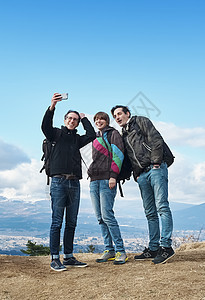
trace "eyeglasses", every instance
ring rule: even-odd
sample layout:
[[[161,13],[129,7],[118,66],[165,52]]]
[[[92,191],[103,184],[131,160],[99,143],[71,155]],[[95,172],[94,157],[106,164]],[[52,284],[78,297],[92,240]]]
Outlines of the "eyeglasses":
[[[74,122],[78,122],[80,120],[78,118],[66,117],[66,119],[70,121],[73,120]]]

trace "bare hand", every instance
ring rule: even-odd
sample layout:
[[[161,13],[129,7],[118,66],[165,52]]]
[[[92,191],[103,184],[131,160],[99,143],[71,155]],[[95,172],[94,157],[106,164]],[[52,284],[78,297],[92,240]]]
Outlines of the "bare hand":
[[[114,178],[110,178],[109,181],[109,188],[112,189],[116,186],[116,179]]]
[[[52,96],[50,110],[53,110],[55,107],[57,103],[57,102],[62,101],[62,97],[61,94],[57,93],[54,93],[53,98]]]
[[[84,113],[79,113],[81,119],[82,119],[86,116],[85,115]]]

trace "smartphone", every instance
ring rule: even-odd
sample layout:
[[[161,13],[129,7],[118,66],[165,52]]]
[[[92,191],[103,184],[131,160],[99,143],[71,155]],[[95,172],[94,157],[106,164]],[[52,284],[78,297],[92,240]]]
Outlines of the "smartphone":
[[[62,99],[63,100],[67,100],[68,98],[68,93],[61,93]]]

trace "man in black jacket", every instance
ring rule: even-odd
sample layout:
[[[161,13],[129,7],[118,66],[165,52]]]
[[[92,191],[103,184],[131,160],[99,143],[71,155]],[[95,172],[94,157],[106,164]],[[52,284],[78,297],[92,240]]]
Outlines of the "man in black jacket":
[[[149,247],[144,249],[143,253],[135,256],[135,260],[153,259],[154,264],[164,263],[175,254],[171,246],[172,242],[171,238],[173,229],[172,215],[169,207],[168,196],[168,173],[163,148],[163,138],[148,118],[140,116],[135,116],[131,118],[130,110],[125,106],[118,105],[112,108],[111,112],[115,120],[122,128],[123,138],[126,150],[132,165],[134,179],[138,182],[143,202],[146,217],[148,222],[149,234]],[[159,213],[161,220],[161,238],[160,235],[159,220],[158,215]]]
[[[71,110],[64,116],[64,125],[61,129],[53,127],[53,119],[55,107],[58,102],[62,100],[61,94],[55,93],[52,98],[50,107],[49,107],[44,116],[42,123],[42,131],[48,140],[56,143],[50,159],[50,172],[52,179],[50,191],[51,195],[52,211],[52,222],[50,230],[51,269],[58,271],[62,271],[66,270],[66,266],[85,267],[88,265],[78,261],[73,256],[73,244],[75,229],[76,225],[80,199],[80,185],[79,181],[82,177],[81,156],[80,149],[95,139],[95,133],[94,129],[89,121],[83,113],[79,113]],[[64,212],[65,210],[65,226],[63,242],[64,254],[64,260],[62,265],[59,257],[60,237],[60,233],[63,220]],[[78,135],[76,128],[79,124],[80,120],[86,132],[85,135]]]

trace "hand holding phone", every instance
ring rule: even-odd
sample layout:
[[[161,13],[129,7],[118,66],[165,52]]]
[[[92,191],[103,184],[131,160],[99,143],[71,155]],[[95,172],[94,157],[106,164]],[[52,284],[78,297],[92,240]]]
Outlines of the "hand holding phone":
[[[68,98],[68,93],[61,93],[62,99],[63,100],[67,100]]]
[[[57,93],[54,93],[52,98],[51,101],[50,110],[52,111],[55,107],[57,103],[57,102],[62,101],[62,97],[61,94]]]

